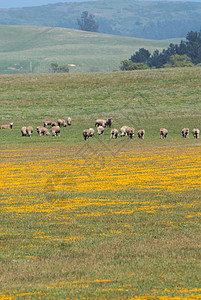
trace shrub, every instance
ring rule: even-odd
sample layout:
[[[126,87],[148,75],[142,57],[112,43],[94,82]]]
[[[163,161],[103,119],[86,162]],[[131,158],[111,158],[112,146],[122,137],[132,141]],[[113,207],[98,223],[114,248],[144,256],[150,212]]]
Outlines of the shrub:
[[[60,66],[56,63],[51,63],[51,72],[56,73],[68,73],[69,71],[69,69],[67,65],[60,65]]]
[[[124,60],[122,61],[121,62],[120,69],[123,71],[138,70],[148,69],[149,68],[146,64],[142,63],[134,63],[130,60]]]

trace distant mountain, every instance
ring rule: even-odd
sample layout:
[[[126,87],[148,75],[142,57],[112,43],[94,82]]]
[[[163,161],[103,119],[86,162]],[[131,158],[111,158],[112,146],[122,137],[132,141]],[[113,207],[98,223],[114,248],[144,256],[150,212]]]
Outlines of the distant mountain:
[[[0,9],[0,24],[5,25],[28,25],[69,28],[74,29],[78,29],[77,18],[80,18],[82,12],[87,11],[95,16],[95,20],[99,23],[99,32],[110,34],[157,40],[173,38],[185,37],[189,31],[200,31],[201,27],[201,2],[147,1],[119,0],[96,0],[98,1],[59,3],[36,7],[8,9]]]
[[[29,7],[40,6],[50,4],[62,3],[69,2],[82,2],[95,1],[99,1],[97,0],[60,0],[62,1],[56,0],[1,0],[0,4],[0,8],[7,8],[5,9],[12,8],[16,8]],[[188,0],[188,2],[201,2],[201,0]],[[162,0],[165,1],[174,1],[176,0]],[[177,1],[184,2],[184,0],[177,0]],[[145,1],[143,0],[137,0],[140,1]],[[153,0],[156,1],[158,0]]]
[[[86,2],[86,0],[60,0],[62,1],[56,0],[1,0],[0,3],[0,8],[6,8],[4,9],[15,8],[32,7],[36,6],[40,6],[50,4],[55,4],[61,2],[59,3],[70,2]],[[89,0],[92,1],[97,1],[95,0]]]
[[[1,0],[0,5],[0,9],[18,8],[29,7],[41,6],[44,5],[61,3],[70,2],[74,3],[75,2],[84,2],[95,1],[99,1],[97,0],[60,0],[62,1],[56,0]],[[201,0],[188,0],[188,2],[201,2]],[[181,2],[185,2],[187,1],[181,0],[176,0]],[[176,1],[174,0],[161,0],[164,1]],[[159,0],[147,0],[149,1],[157,1]],[[136,0],[139,1],[145,1],[143,0]]]

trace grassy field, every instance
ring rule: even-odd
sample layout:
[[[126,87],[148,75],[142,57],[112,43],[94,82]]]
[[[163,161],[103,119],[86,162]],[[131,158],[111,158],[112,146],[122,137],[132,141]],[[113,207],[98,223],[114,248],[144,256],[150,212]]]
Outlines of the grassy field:
[[[0,130],[0,158],[1,164],[0,181],[1,209],[0,242],[1,253],[0,268],[0,299],[37,299],[41,298],[62,299],[201,299],[200,275],[200,250],[201,242],[200,227],[201,163],[200,140],[195,140],[191,132],[194,127],[200,128],[201,95],[201,68],[183,68],[179,69],[150,70],[129,72],[64,74],[20,75],[4,75],[0,76],[1,106],[0,125],[14,122],[13,130]],[[113,117],[113,126],[119,129],[123,125],[132,125],[136,131],[134,139],[123,137],[114,140],[110,140],[110,129],[106,128],[102,136],[96,135],[85,142],[82,136],[83,128],[94,127],[95,119]],[[61,136],[37,136],[36,127],[42,124],[44,118],[55,118],[72,116],[72,125],[61,129]],[[23,125],[32,125],[35,129],[32,137],[22,137],[20,131]],[[159,127],[168,128],[168,139],[160,140]],[[190,127],[190,137],[185,139],[180,136],[182,127]],[[145,140],[138,140],[137,131],[142,128],[146,129]]]
[[[0,52],[1,56],[0,63],[0,74],[25,73],[30,73],[30,61],[32,64],[33,73],[45,73],[49,72],[51,63],[57,62],[60,65],[69,64],[70,73],[79,72],[110,71],[119,70],[121,60],[130,58],[139,48],[145,48],[152,52],[156,49],[161,50],[169,45],[171,40],[157,41],[117,36],[60,28],[25,26],[0,26]],[[22,66],[23,70],[12,70],[19,67],[15,64]]]

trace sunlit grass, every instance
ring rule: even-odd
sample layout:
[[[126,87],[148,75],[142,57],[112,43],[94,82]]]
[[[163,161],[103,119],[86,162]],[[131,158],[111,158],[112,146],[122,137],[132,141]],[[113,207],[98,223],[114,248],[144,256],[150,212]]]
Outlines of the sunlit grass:
[[[199,68],[189,71],[185,70],[169,70],[134,73],[123,73],[86,75],[87,79],[81,75],[37,76],[4,76],[0,78],[2,91],[2,124],[14,119],[14,126],[12,130],[0,131],[0,160],[1,164],[0,181],[0,205],[1,213],[0,236],[0,248],[1,252],[0,273],[1,287],[0,298],[5,299],[34,298],[71,298],[131,299],[201,299],[200,280],[200,195],[201,191],[200,174],[201,165],[200,140],[194,140],[192,135],[187,139],[181,138],[181,127],[199,127],[199,99],[200,85]],[[139,140],[136,136],[131,140],[126,137],[110,141],[110,129],[106,128],[104,136],[91,138],[85,143],[82,134],[83,128],[93,126],[96,116],[109,116],[111,112],[115,127],[132,123],[136,129],[143,126],[146,130],[145,140]],[[42,123],[43,117],[64,117],[69,114],[73,119],[71,127],[63,128],[60,137],[37,137],[35,130],[32,138],[20,136],[21,125],[33,124],[35,128]],[[160,140],[159,129],[162,124],[169,129],[167,140]],[[140,97],[135,98],[138,88],[142,93]],[[104,97],[104,90],[111,100],[107,105],[108,98]],[[45,94],[47,101],[41,101]],[[146,93],[147,100],[142,100]]]

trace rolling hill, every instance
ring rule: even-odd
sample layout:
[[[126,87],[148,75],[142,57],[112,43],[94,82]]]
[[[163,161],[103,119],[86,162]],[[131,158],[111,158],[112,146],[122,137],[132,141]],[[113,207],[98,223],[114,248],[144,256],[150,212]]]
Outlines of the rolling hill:
[[[201,27],[200,23],[201,15],[201,3],[195,2],[151,1],[111,0],[101,0],[97,1],[93,1],[77,3],[63,3],[51,4],[42,6],[10,9],[0,9],[0,25],[24,25],[56,27],[61,27],[74,29],[78,29],[77,18],[80,18],[82,12],[87,11],[94,16],[99,25],[99,32],[108,34],[119,35],[141,38],[160,40],[170,38],[177,38],[185,37],[190,30],[199,31]]]
[[[0,7],[3,8],[9,8],[26,7],[41,6],[43,5],[52,4],[60,2],[59,0],[28,0],[30,1],[24,0],[17,0],[19,1],[13,0],[2,0],[0,4]],[[87,0],[62,0],[62,2],[84,2]],[[97,0],[92,0],[95,1]],[[197,0],[199,1],[201,0]]]
[[[140,48],[145,48],[152,52],[156,49],[161,50],[169,45],[170,40],[161,41],[157,41],[110,35],[82,31],[62,28],[38,27],[30,26],[0,26],[0,53],[1,57],[0,64],[0,74],[15,73],[26,73],[30,72],[30,68],[35,73],[45,73],[49,72],[51,63],[56,62],[60,65],[63,64],[68,64],[71,72],[107,71],[118,70],[121,60],[130,58],[132,54],[136,52]]]

